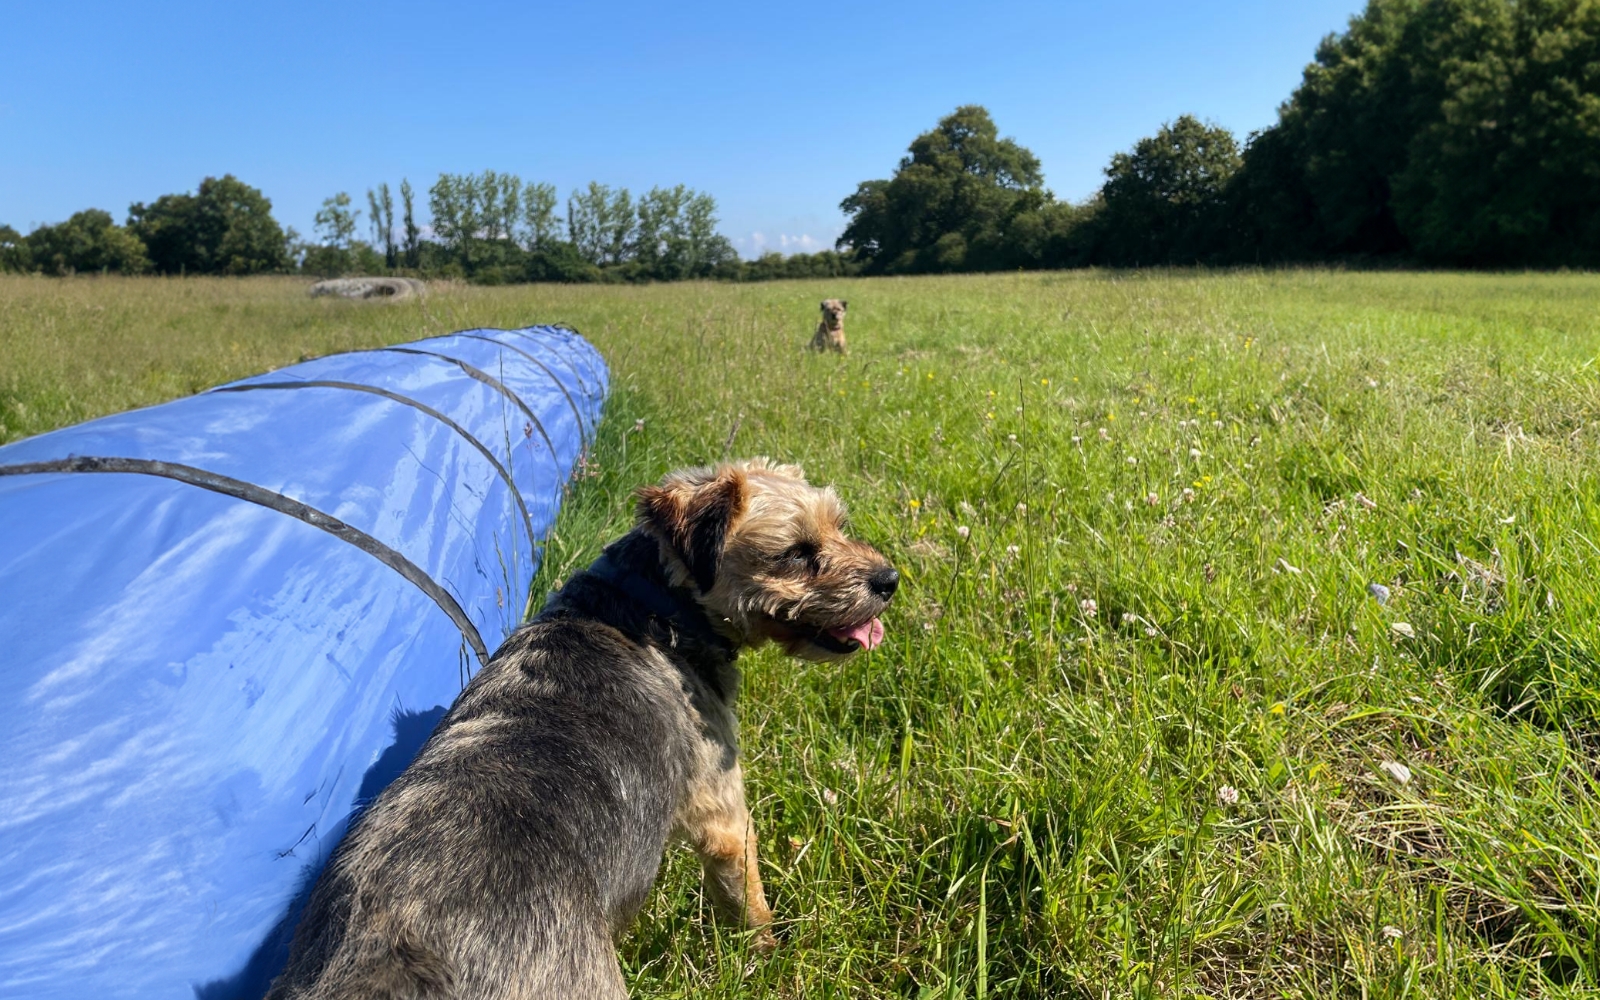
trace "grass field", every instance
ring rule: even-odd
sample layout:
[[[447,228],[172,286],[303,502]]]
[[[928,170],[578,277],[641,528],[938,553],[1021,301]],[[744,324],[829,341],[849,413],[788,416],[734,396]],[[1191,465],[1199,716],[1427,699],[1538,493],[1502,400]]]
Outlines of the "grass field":
[[[674,855],[622,954],[638,997],[1506,997],[1595,995],[1600,970],[1600,277],[1285,273],[1056,274],[723,286],[446,288],[419,304],[375,306],[307,299],[295,281],[0,280],[0,440],[173,396],[302,357],[478,326],[567,321],[606,352],[616,385],[595,457],[601,474],[581,483],[563,514],[537,587],[548,589],[625,527],[630,489],[673,466],[759,452],[799,461],[849,501],[857,533],[881,545],[907,577],[881,649],[837,666],[798,665],[766,652],[747,658],[743,746],[782,949],[761,961],[707,919],[690,858]],[[850,299],[847,360],[802,354],[823,296]]]

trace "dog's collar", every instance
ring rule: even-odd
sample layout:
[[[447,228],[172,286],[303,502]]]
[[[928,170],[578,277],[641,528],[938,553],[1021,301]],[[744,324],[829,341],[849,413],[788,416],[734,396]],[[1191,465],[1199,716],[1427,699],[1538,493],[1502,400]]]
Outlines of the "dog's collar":
[[[612,559],[608,550],[589,567],[587,572],[620,591],[639,604],[648,615],[661,621],[670,631],[673,647],[682,638],[713,647],[732,657],[736,652],[735,644],[716,631],[708,615],[685,589],[671,586],[663,580],[654,580]]]

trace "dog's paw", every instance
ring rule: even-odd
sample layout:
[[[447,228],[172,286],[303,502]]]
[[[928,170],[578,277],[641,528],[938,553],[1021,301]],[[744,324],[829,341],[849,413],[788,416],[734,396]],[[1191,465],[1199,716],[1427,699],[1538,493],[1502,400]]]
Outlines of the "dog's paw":
[[[754,933],[751,939],[750,947],[752,951],[762,955],[770,955],[778,948],[778,939],[770,927],[762,927]]]

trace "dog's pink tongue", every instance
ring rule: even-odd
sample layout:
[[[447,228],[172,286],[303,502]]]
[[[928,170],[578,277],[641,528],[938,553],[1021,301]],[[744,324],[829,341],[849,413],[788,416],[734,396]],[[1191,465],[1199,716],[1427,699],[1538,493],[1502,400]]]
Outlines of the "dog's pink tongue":
[[[830,630],[830,634],[841,641],[853,640],[862,650],[870,650],[880,644],[884,635],[884,628],[880,619],[874,618],[855,627],[843,627]]]

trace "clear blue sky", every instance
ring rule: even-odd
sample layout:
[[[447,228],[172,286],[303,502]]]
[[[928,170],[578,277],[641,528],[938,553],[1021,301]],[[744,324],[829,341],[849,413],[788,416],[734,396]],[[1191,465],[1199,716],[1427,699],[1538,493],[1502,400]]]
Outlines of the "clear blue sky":
[[[814,249],[830,245],[844,224],[837,205],[863,179],[888,176],[910,140],[960,103],[986,104],[1002,130],[1038,153],[1054,193],[1077,201],[1095,191],[1108,158],[1179,114],[1194,113],[1243,134],[1271,123],[1323,35],[1342,29],[1362,5],[1354,0],[1123,0],[1119,3],[738,3],[447,4],[51,2],[0,0],[0,220],[24,231],[87,207],[106,208],[121,221],[130,203],[194,188],[205,175],[231,172],[266,192],[280,221],[307,234],[321,199],[345,189],[362,205],[367,187],[406,176],[423,192],[441,171],[501,170],[557,184],[562,195],[592,179],[637,190],[683,182],[718,198],[723,230],[747,256],[760,248]]]

